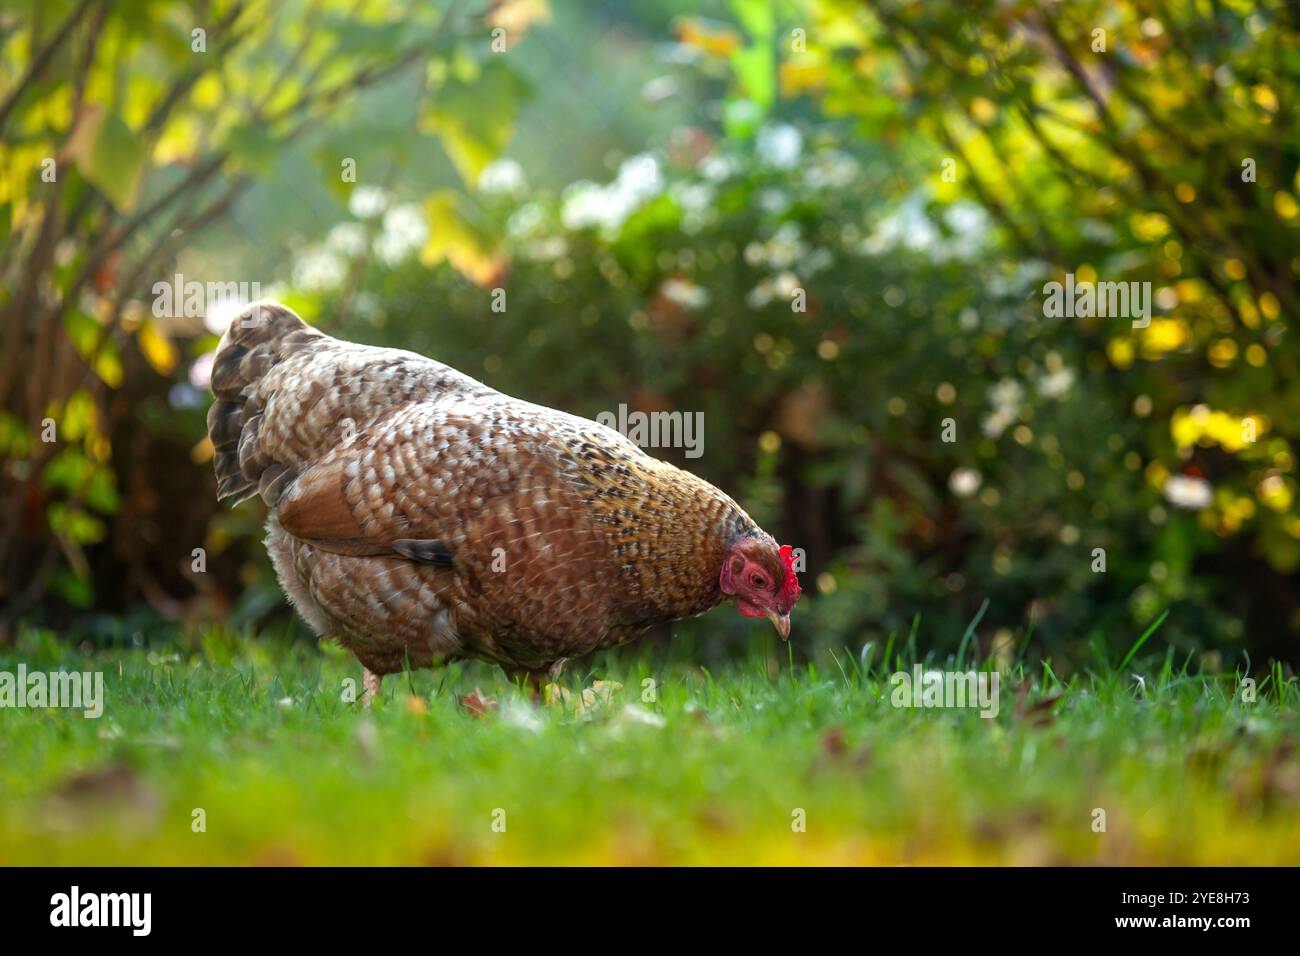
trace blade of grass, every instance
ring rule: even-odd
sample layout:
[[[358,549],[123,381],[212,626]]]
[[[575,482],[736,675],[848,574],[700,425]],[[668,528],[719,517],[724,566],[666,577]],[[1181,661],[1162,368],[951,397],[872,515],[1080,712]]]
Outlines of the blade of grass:
[[[1165,609],[1134,644],[1119,664],[1117,670],[1122,671],[1146,642],[1163,623],[1170,613],[1169,609]]]
[[[890,631],[882,659],[882,667],[888,668],[897,635],[895,631]]]
[[[990,603],[987,596],[982,602],[980,607],[973,619],[969,623],[961,640],[957,651],[956,664],[958,671],[962,668],[966,649],[975,632],[978,625],[987,611]]]
[[[848,675],[840,661],[838,656],[833,648],[828,648],[831,655],[844,680],[846,686],[853,686]]]
[[[914,616],[908,638],[906,644],[908,655],[907,663],[917,663],[916,639],[919,628],[920,615],[918,611]],[[904,666],[898,669],[906,669]]]
[[[1037,601],[1035,600],[1030,602],[1030,615],[1029,624],[1023,641],[1017,651],[1015,662],[1020,663],[1031,642],[1036,623],[1036,617]]]

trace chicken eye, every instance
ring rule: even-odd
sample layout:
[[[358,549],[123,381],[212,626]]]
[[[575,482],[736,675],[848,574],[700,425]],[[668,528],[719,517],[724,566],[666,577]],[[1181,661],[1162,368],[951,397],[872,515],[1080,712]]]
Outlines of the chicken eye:
[[[751,576],[751,583],[754,587],[761,588],[766,586],[765,579],[760,575],[756,574]]]

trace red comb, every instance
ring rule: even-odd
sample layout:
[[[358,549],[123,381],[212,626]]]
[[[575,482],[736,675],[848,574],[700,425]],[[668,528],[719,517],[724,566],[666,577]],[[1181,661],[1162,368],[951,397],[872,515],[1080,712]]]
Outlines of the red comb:
[[[787,545],[780,547],[779,552],[781,560],[786,572],[779,597],[779,604],[786,609],[792,608],[799,598],[800,588],[797,576],[794,570],[793,548]]]

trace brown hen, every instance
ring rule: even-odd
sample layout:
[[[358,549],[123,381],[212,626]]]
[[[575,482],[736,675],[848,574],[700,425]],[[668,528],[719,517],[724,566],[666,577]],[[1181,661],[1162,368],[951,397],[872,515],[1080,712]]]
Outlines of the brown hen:
[[[411,352],[358,345],[323,335],[279,303],[256,303],[234,320],[218,346],[211,377],[215,401],[207,415],[220,496],[241,501],[259,494],[269,507],[266,544],[282,586],[311,628],[351,648],[366,670],[366,690],[374,695],[383,674],[471,657],[488,659],[535,682],[556,675],[566,659],[622,644],[653,625],[702,613],[732,596],[743,614],[769,617],[784,639],[799,591],[790,556],[727,495],[689,472],[652,458],[614,430],[588,420],[511,398],[443,364]]]

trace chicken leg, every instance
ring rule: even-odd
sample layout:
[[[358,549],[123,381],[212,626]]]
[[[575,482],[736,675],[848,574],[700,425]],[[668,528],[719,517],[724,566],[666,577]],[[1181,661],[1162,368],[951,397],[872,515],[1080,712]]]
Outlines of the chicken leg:
[[[375,699],[379,697],[381,693],[381,687],[382,675],[373,672],[363,667],[363,702],[366,707],[372,707]]]

